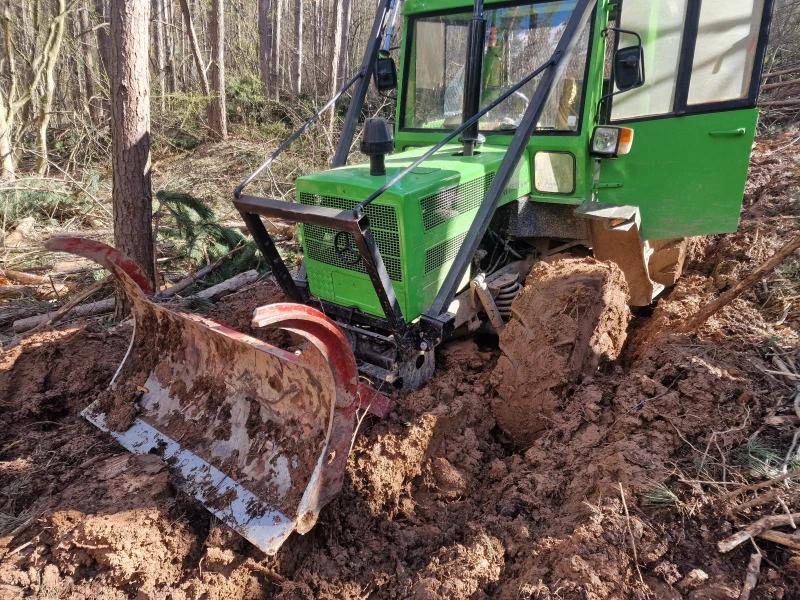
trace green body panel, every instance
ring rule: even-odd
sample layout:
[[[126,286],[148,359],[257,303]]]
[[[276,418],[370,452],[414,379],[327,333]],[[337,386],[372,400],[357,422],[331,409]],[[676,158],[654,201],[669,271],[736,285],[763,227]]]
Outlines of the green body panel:
[[[748,166],[758,115],[758,109],[744,109],[706,114],[641,121],[628,125],[636,131],[631,153],[613,161],[603,161],[597,198],[602,202],[640,207],[643,239],[665,239],[732,232],[737,230]]]
[[[473,157],[459,156],[460,145],[450,145],[445,147],[365,209],[405,319],[413,320],[429,307],[439,289],[495,173],[506,152],[503,147],[487,147]],[[333,246],[335,230],[306,224],[301,235],[311,293],[315,296],[345,306],[354,306],[367,313],[384,316],[375,291],[362,263],[347,265],[336,253]],[[423,153],[421,148],[388,156],[386,160],[386,176],[370,177],[368,164],[349,166],[299,178],[296,183],[298,202],[349,210]],[[526,156],[503,197],[502,204],[526,195],[530,192],[529,164]]]

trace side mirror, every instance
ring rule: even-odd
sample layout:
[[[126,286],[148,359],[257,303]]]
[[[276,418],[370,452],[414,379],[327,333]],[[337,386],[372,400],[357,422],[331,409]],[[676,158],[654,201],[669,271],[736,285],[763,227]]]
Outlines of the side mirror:
[[[376,62],[376,66],[374,76],[374,83],[379,92],[384,92],[396,89],[398,85],[397,72],[394,60],[390,57],[379,57]]]
[[[643,85],[645,81],[644,64],[644,55],[642,45],[638,45],[629,47],[618,49],[614,56],[614,81],[615,85],[619,91],[625,91],[637,88]]]

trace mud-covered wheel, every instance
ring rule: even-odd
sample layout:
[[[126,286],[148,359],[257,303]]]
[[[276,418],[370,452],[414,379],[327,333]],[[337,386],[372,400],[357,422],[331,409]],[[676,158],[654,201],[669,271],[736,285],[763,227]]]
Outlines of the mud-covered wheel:
[[[530,444],[547,426],[568,388],[597,370],[602,362],[614,360],[622,349],[630,317],[627,286],[623,272],[614,264],[593,259],[557,256],[538,263],[529,274],[524,288],[513,302],[510,321],[500,336],[500,347],[503,353],[492,375],[496,396],[492,403],[492,411],[499,426],[520,445]]]

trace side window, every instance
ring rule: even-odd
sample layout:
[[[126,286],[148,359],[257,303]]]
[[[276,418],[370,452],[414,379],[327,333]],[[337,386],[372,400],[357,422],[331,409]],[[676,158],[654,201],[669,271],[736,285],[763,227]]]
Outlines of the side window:
[[[760,23],[764,0],[702,0],[697,40],[692,67],[692,78],[689,90],[688,101],[690,105],[744,98],[749,94],[759,36]]]
[[[643,42],[646,71],[646,83],[641,87],[614,97],[612,114],[614,119],[625,119],[670,113],[673,107],[683,38],[683,25],[687,8],[687,0],[672,0],[657,2],[637,0],[626,0],[623,4],[620,27],[640,34]],[[636,38],[628,34],[622,34],[618,47],[623,48],[636,44]]]
[[[646,71],[646,83],[641,87],[613,97],[611,119],[618,121],[654,116],[756,106],[757,85],[753,85],[765,51],[766,39],[762,39],[762,21],[773,0],[662,0],[656,3],[649,0],[622,0],[620,28],[637,32],[642,38]],[[617,43],[620,48],[636,45],[636,37],[620,32]]]

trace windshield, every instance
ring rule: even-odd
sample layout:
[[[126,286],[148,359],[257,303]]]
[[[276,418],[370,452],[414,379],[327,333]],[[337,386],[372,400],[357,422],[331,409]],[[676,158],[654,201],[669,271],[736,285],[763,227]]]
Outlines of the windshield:
[[[462,123],[462,106],[468,27],[473,12],[467,11],[413,19],[411,55],[406,89],[404,126],[408,128],[439,129],[453,129]],[[548,60],[555,48],[578,0],[561,0],[490,9],[485,10],[487,26],[482,85],[481,103],[484,107]],[[537,130],[577,131],[578,126],[589,40],[588,24],[576,46],[559,81],[554,85],[537,125]],[[519,123],[539,80],[538,76],[484,116],[479,123],[482,131],[514,130]]]

